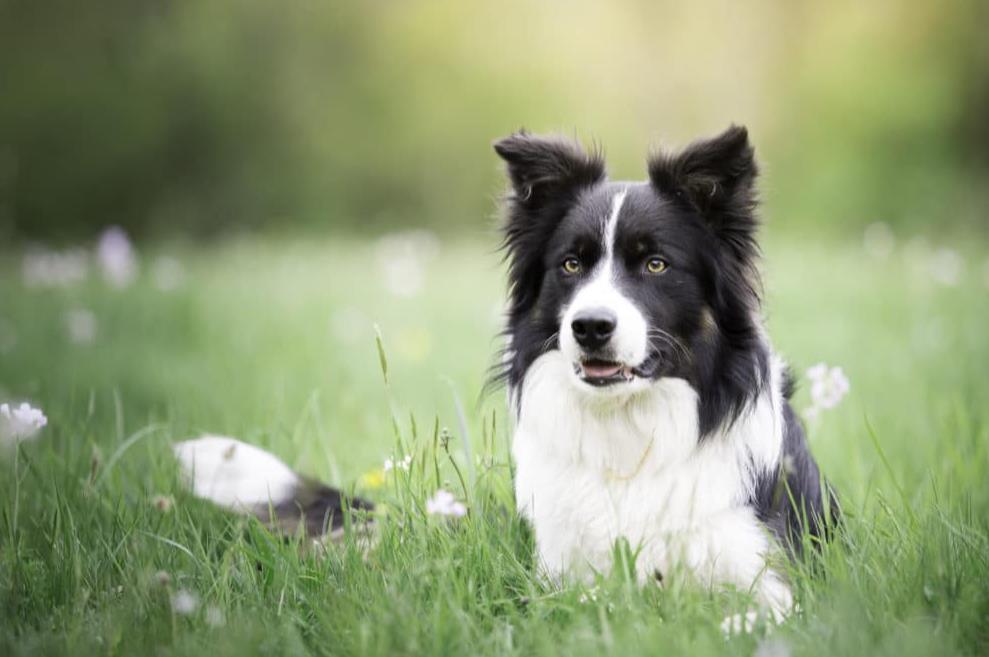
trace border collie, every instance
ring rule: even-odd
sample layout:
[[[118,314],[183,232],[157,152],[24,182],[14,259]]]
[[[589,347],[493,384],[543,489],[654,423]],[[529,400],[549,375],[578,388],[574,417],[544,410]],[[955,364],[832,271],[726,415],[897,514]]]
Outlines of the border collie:
[[[760,310],[755,180],[758,170],[745,127],[732,127],[714,138],[696,142],[677,153],[661,153],[649,158],[647,182],[608,181],[602,157],[568,140],[519,132],[494,144],[511,181],[504,238],[510,278],[506,349],[500,377],[507,382],[515,421],[512,451],[516,464],[515,488],[518,511],[533,524],[539,561],[553,575],[587,576],[610,569],[615,541],[624,537],[637,551],[636,567],[640,580],[681,569],[712,588],[726,585],[752,592],[761,606],[780,619],[792,606],[791,592],[781,572],[772,566],[775,553],[799,551],[805,533],[820,538],[825,528],[826,494],[800,424],[789,402],[791,388],[785,366],[769,344]]]
[[[572,141],[520,132],[495,143],[510,178],[504,241],[509,267],[509,303],[503,364],[496,378],[507,383],[514,424],[515,491],[518,510],[534,529],[539,561],[550,576],[587,578],[610,569],[616,541],[626,539],[637,553],[636,570],[641,581],[684,571],[708,587],[732,586],[754,593],[759,605],[779,620],[793,607],[790,589],[773,557],[799,552],[806,536],[823,538],[834,508],[789,401],[791,387],[784,365],[769,345],[760,311],[754,154],[744,127],[733,127],[717,137],[650,158],[646,182],[609,182],[600,153],[588,153]],[[269,453],[230,438],[209,436],[174,446],[194,493],[229,508],[251,512],[286,531],[303,527],[310,536],[341,534],[345,504],[339,491],[302,478]],[[372,503],[353,499],[348,506],[370,511]]]

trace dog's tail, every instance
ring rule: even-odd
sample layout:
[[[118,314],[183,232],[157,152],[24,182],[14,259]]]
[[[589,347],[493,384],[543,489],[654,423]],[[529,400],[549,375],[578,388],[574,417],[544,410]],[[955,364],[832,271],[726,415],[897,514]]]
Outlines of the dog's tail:
[[[184,482],[194,495],[224,508],[243,513],[253,514],[272,529],[284,534],[292,535],[304,532],[307,538],[341,540],[347,526],[366,537],[373,530],[372,503],[358,497],[348,497],[339,490],[299,475],[274,455],[257,447],[229,437],[206,435],[199,438],[176,443],[173,448]],[[364,512],[349,516],[349,523],[347,514],[351,511]]]

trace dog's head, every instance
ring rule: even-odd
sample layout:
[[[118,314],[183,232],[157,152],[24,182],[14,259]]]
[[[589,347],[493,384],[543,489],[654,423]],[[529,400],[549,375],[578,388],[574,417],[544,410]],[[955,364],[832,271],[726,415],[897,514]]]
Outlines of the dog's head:
[[[697,389],[701,398],[701,429],[706,432],[737,413],[758,386],[766,370],[759,329],[755,197],[754,186],[757,170],[745,128],[733,127],[713,139],[696,142],[679,153],[661,153],[648,159],[649,182],[608,182],[602,156],[565,139],[517,133],[495,143],[495,150],[506,162],[511,185],[504,239],[509,262],[510,300],[507,332],[511,343],[504,375],[511,385],[518,385],[533,361],[548,350],[559,349],[573,366],[571,383],[590,394],[615,396],[635,393],[663,377],[682,377]]]

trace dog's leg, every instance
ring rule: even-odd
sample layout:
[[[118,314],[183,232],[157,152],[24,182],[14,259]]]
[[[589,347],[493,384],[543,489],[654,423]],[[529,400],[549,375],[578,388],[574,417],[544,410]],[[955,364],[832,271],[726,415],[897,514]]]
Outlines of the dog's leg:
[[[639,569],[650,574],[654,569],[664,573],[666,567],[683,567],[702,584],[715,590],[728,586],[752,594],[757,608],[725,619],[722,628],[728,631],[751,631],[760,616],[777,625],[783,621],[793,608],[793,597],[789,586],[783,577],[768,564],[778,550],[772,538],[749,509],[743,508],[724,512],[677,532],[671,532],[669,542],[665,544],[645,546]]]

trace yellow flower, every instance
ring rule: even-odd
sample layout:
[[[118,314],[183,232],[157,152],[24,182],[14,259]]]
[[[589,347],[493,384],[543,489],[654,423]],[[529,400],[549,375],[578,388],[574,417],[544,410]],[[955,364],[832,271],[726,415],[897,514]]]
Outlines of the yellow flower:
[[[385,474],[382,468],[378,468],[365,472],[360,478],[360,484],[363,488],[370,489],[377,489],[383,486],[385,482]]]

